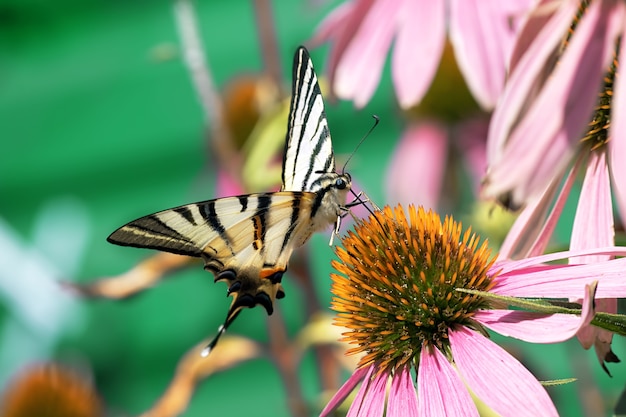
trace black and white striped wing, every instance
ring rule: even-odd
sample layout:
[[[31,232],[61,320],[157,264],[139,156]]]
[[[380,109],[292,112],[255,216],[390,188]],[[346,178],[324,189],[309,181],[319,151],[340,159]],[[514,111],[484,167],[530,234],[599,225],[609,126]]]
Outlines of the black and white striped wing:
[[[326,117],[323,100],[316,74],[307,50],[303,47],[299,47],[294,57],[293,74],[293,89],[283,164],[282,190],[293,191],[317,191],[320,187],[320,173],[335,172],[335,163],[330,134]]]
[[[155,249],[173,253],[203,258],[207,267],[217,273],[227,268],[237,272],[244,269],[261,273],[261,269],[276,270],[284,270],[293,249],[303,243],[310,233],[306,230],[308,222],[302,221],[310,216],[315,197],[314,193],[280,192],[223,198],[190,204],[159,212],[140,218],[121,227],[108,237],[109,242],[120,245]]]

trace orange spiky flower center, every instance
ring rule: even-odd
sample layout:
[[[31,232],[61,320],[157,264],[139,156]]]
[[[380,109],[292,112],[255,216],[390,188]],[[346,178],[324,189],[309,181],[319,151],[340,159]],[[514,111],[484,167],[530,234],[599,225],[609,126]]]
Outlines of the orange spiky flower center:
[[[469,229],[463,234],[461,224],[448,217],[442,222],[438,214],[409,206],[407,219],[403,207],[399,206],[393,210],[389,206],[357,224],[354,231],[341,240],[344,247],[336,250],[339,260],[332,263],[338,273],[331,274],[333,299],[332,308],[339,313],[335,323],[348,329],[343,340],[355,345],[348,353],[365,353],[358,366],[365,366],[375,362],[381,370],[400,367],[415,359],[424,346],[430,345],[446,351],[448,347],[448,329],[459,324],[480,330],[480,325],[471,319],[477,310],[488,307],[487,301],[477,295],[455,291],[459,288],[487,291],[493,286],[493,275],[488,272],[493,263],[486,241],[479,247],[480,238]]]

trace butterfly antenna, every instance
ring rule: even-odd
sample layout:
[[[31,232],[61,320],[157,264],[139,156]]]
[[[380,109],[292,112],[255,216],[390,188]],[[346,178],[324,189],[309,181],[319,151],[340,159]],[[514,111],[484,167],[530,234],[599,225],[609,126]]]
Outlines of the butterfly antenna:
[[[237,310],[231,313],[230,310],[223,324],[219,326],[218,331],[216,335],[211,342],[208,343],[206,347],[202,350],[201,355],[203,357],[207,357],[211,352],[217,344],[222,335],[226,332],[227,329],[230,325],[235,319],[241,311],[241,308],[238,308]]]
[[[361,139],[357,145],[354,150],[347,159],[344,164],[342,168],[342,173],[344,173],[346,167],[351,159],[364,141],[371,133],[378,124],[380,122],[380,118],[376,115],[372,115],[372,116],[375,120],[373,125],[372,125],[368,131]]]

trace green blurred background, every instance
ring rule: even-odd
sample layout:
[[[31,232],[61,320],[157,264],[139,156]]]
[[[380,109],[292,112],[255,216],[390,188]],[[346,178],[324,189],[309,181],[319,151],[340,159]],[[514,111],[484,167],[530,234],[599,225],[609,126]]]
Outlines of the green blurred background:
[[[0,387],[24,364],[51,358],[92,369],[95,381],[113,415],[136,415],[150,407],[167,386],[179,359],[191,346],[215,332],[229,304],[223,284],[213,285],[212,276],[198,267],[183,271],[143,294],[127,301],[77,300],[60,291],[55,282],[60,279],[86,281],[123,272],[148,255],[149,251],[112,246],[104,240],[111,232],[129,220],[169,207],[214,197],[215,172],[209,165],[204,118],[181,54],[171,1],[77,1],[5,0],[0,3],[0,341]],[[402,127],[387,72],[373,101],[363,111],[355,112],[350,104],[329,105],[327,111],[336,154],[348,155],[371,124],[370,114],[378,114],[383,122],[359,150],[350,167],[351,174],[375,201],[382,202],[382,177]],[[505,341],[507,347],[520,356],[540,379],[583,377],[578,383],[551,389],[562,415],[581,416],[580,398],[600,394],[611,407],[626,381],[623,365],[611,365],[612,380],[601,371],[592,352],[583,351],[576,342],[551,346],[532,346]],[[289,416],[280,378],[270,361],[259,359],[211,377],[200,385],[184,416],[224,415]],[[215,79],[220,87],[238,74],[260,72],[261,58],[252,2],[197,2],[197,17]],[[296,47],[308,39],[333,4],[285,0],[272,2],[285,85],[290,85],[291,60]],[[331,249],[327,245],[328,236],[314,236],[311,246],[319,296],[328,304]],[[259,309],[244,311],[230,332],[266,342],[265,312]],[[300,293],[286,278],[287,298],[279,302],[293,336],[302,325],[302,312],[298,309]],[[315,404],[319,391],[315,361],[308,355],[300,367],[306,399]],[[325,48],[311,51],[319,73],[324,69]],[[624,343],[620,338],[613,347],[618,356],[624,356]]]

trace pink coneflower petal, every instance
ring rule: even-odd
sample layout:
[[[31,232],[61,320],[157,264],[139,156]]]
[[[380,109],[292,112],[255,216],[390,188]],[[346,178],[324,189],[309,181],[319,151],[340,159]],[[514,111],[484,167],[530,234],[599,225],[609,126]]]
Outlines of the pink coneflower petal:
[[[522,270],[497,276],[495,280],[496,284],[491,291],[497,294],[518,297],[582,298],[584,295],[583,286],[594,281],[599,281],[596,298],[620,298],[626,296],[626,283],[623,279],[624,270],[626,270],[626,257],[620,259],[586,265],[552,266],[529,268],[528,272]]]
[[[320,414],[320,417],[325,417],[329,415],[340,406],[343,401],[347,398],[357,385],[363,381],[368,381],[375,367],[373,366],[366,367],[357,369],[335,394]],[[364,382],[365,386],[368,382]]]
[[[407,108],[418,103],[423,97],[430,85],[438,67],[445,43],[446,35],[445,8],[445,2],[441,0],[424,1],[404,0],[398,18],[399,29],[395,41],[391,64],[392,78],[399,104],[403,108]],[[385,0],[379,3],[386,4]]]
[[[354,0],[345,3],[337,7],[327,18],[329,22],[324,21],[320,25],[320,29],[321,33],[319,39],[316,34],[310,42],[314,47],[324,41],[332,40],[333,44],[330,51],[328,60],[326,64],[328,69],[329,85],[334,85],[337,68],[344,52],[350,44],[355,33],[358,29],[364,16],[368,13],[370,7],[374,4],[374,0]],[[330,35],[333,39],[327,39],[324,35]]]
[[[581,316],[562,314],[556,314],[548,315],[522,311],[500,310],[485,310],[477,312],[474,317],[479,322],[488,328],[502,335],[515,338],[533,343],[555,343],[564,341],[574,337],[581,328],[590,324],[595,313],[594,306],[595,285],[587,285],[585,297]]]
[[[537,267],[538,270],[545,269],[552,269],[554,267],[541,265],[550,262],[559,261],[568,258],[580,256],[595,255],[600,255],[607,254],[613,256],[626,256],[626,247],[609,246],[607,247],[579,250],[575,250],[556,252],[544,255],[514,261],[510,260],[498,261],[492,266],[491,271],[498,271],[500,275],[496,280],[497,282],[499,277],[509,274],[514,275],[521,270],[532,267]]]
[[[578,160],[574,166],[569,172],[563,185],[560,184],[560,179],[554,180],[544,192],[524,209],[515,222],[504,241],[499,252],[499,258],[504,259],[517,259],[538,256],[544,253],[567,201],[582,161]],[[558,196],[553,204],[553,201],[560,185],[561,187]]]
[[[374,379],[367,386],[364,384],[359,391],[355,400],[351,406],[346,417],[379,417],[383,416],[385,405],[387,383],[389,376],[388,372],[383,371],[374,377]]]
[[[550,67],[553,55],[569,27],[578,7],[577,3],[572,1],[566,1],[560,8],[553,18],[546,22],[542,29],[536,36],[534,41],[521,58],[515,72],[511,73],[499,102],[494,111],[491,122],[488,143],[487,156],[491,164],[499,163],[508,140],[511,129],[518,121],[529,101],[529,94],[538,79],[545,78],[546,67]],[[550,0],[544,0],[543,3],[558,4]]]
[[[353,13],[356,2],[352,1],[347,1],[338,6],[328,14],[320,24],[316,27],[314,35],[307,43],[314,47],[326,42],[333,40],[335,37],[339,36],[349,16]]]
[[[530,417],[543,416],[541,417],[558,416],[557,412],[545,389],[527,369],[506,351],[488,339],[478,333],[464,328],[449,331],[450,344],[455,363],[459,372],[470,388],[485,404],[502,416]]]
[[[417,383],[419,395],[419,416],[432,416],[463,417],[480,416],[467,389],[456,371],[446,358],[438,349],[425,347],[421,349]]]
[[[380,1],[374,3],[368,11],[353,37],[352,41],[348,44],[337,66],[333,87],[337,96],[344,99],[351,99],[357,107],[363,107],[372,96],[377,86],[395,30],[396,22],[399,9],[402,0]]]
[[[553,18],[555,12],[558,11],[560,4],[552,0],[539,0],[532,11],[525,20],[520,30],[517,34],[514,47],[509,60],[509,72],[513,73],[516,69],[518,63],[533,43],[543,27],[547,25],[549,21]]]
[[[447,159],[448,140],[445,128],[437,123],[431,122],[410,124],[403,134],[391,160],[387,174],[386,185],[387,201],[397,202],[408,205],[412,203],[421,205],[428,208],[434,208],[438,206]]]
[[[545,189],[547,182],[556,176],[570,162],[585,128],[591,117],[601,83],[612,53],[622,16],[615,13],[613,2],[592,2],[585,15],[581,20],[557,66],[525,116],[511,133],[510,139],[499,163],[491,166],[490,179],[491,193],[498,195],[512,189],[514,201],[520,204]],[[529,146],[528,141],[532,137],[533,146]]]
[[[515,31],[511,24],[514,17],[512,13],[522,14],[530,2],[524,1],[511,2],[475,0],[450,0],[449,35],[454,48],[455,57],[467,83],[468,87],[481,107],[486,110],[492,110],[503,88],[506,72],[506,67],[514,39]],[[520,9],[516,11],[511,10],[512,3]]]
[[[609,168],[606,159],[606,152],[602,150],[592,152],[589,156],[588,165],[577,208],[570,241],[570,250],[577,250],[609,246],[614,244],[614,230],[613,213],[610,184]],[[582,263],[592,263],[610,259],[610,255],[595,255],[591,256],[569,258],[571,264]]]
[[[418,415],[418,401],[415,388],[410,371],[410,366],[404,366],[397,370],[393,377],[389,394],[387,406],[386,417],[402,417]]]
[[[624,157],[626,154],[626,81],[621,70],[621,74],[616,77],[612,102],[611,121],[609,146],[611,154],[611,168],[613,176],[614,189],[618,205],[622,214],[626,213],[626,163],[624,163]],[[622,37],[619,53],[618,57],[626,57],[626,43]],[[623,2],[619,2],[619,7],[624,8],[626,6]]]

